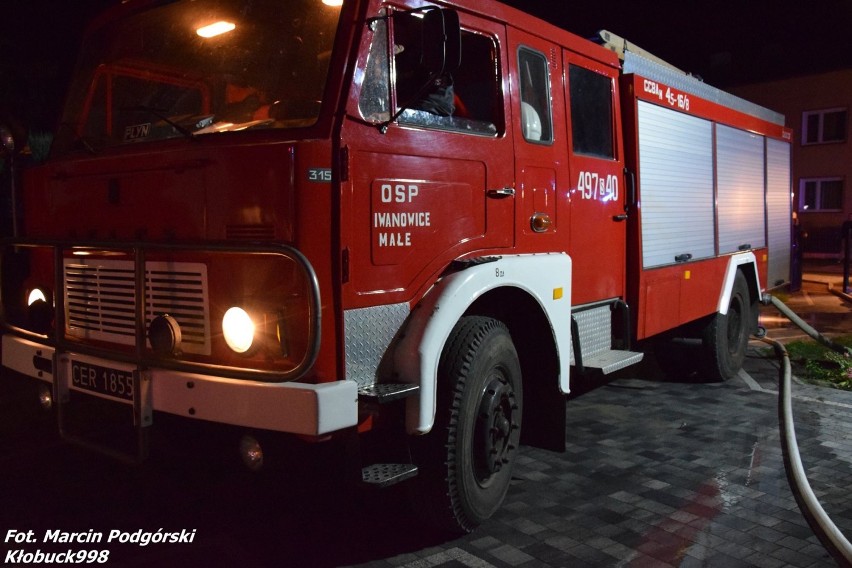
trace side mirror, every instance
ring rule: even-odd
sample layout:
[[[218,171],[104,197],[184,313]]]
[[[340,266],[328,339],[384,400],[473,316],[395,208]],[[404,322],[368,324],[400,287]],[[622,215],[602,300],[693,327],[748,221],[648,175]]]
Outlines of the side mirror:
[[[456,71],[461,63],[461,31],[458,13],[454,9],[427,9],[423,14],[422,41],[422,63],[430,74],[439,75]]]

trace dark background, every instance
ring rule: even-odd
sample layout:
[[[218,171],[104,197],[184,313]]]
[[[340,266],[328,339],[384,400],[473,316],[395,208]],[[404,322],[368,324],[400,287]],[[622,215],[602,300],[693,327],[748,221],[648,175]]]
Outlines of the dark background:
[[[626,0],[507,0],[510,4],[548,20],[583,37],[591,37],[598,29],[609,29],[680,68],[703,77],[710,84],[724,88],[738,84],[852,66],[852,0],[738,0],[662,0],[648,1]],[[4,0],[0,9],[0,121],[10,117],[36,130],[51,130],[56,122],[84,25],[97,11],[119,0]]]

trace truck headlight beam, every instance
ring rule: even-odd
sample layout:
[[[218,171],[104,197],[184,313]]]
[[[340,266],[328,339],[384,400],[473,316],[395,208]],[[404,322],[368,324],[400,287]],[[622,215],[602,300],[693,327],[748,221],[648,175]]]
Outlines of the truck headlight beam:
[[[228,346],[235,352],[239,354],[247,353],[251,348],[254,342],[255,330],[255,324],[249,315],[244,309],[235,306],[227,310],[223,318],[222,323],[223,336]]]

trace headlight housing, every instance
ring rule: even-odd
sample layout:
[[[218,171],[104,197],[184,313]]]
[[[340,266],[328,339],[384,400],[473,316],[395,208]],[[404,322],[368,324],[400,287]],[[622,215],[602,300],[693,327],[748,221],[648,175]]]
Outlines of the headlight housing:
[[[81,353],[120,357],[148,367],[164,367],[189,372],[216,373],[229,378],[279,382],[299,378],[315,363],[319,351],[321,306],[317,276],[308,261],[298,251],[284,245],[250,249],[234,246],[149,245],[139,251],[115,247],[78,246],[69,248],[55,244],[8,243],[0,251],[9,278],[1,314],[11,333],[42,336],[36,340],[63,338],[72,342]]]

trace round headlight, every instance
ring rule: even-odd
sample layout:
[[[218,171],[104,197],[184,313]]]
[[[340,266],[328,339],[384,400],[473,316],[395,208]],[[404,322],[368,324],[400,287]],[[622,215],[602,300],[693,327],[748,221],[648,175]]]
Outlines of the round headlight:
[[[48,334],[52,328],[54,317],[54,309],[52,305],[48,300],[49,294],[48,292],[38,288],[34,288],[27,296],[27,315],[30,329],[35,332],[41,334]]]
[[[222,322],[222,326],[224,338],[228,346],[237,353],[246,353],[251,347],[254,340],[255,326],[247,312],[241,308],[237,307],[231,307],[225,314]]]
[[[28,293],[27,302],[27,306],[32,306],[35,302],[39,301],[43,302],[47,302],[47,298],[45,293],[39,288],[35,288]]]

